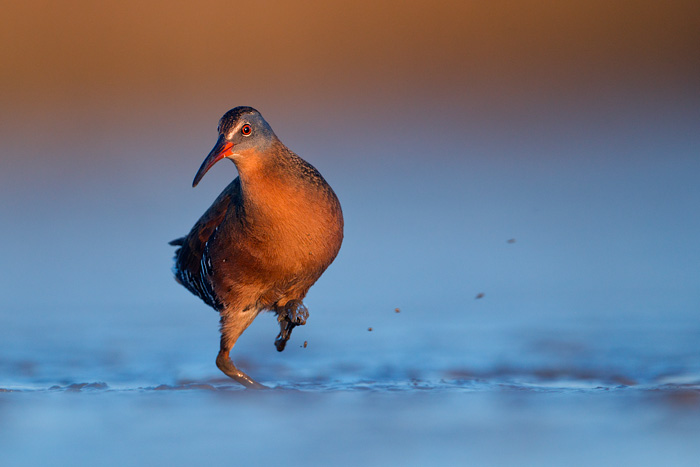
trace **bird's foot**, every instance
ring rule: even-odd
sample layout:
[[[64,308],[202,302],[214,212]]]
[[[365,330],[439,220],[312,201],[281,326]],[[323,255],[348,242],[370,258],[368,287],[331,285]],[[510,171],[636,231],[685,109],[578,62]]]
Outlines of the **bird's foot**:
[[[305,325],[307,320],[309,316],[309,312],[307,308],[301,301],[294,300],[287,303],[284,308],[284,312],[286,319],[292,323],[296,326],[301,325]]]
[[[218,368],[225,374],[247,388],[252,389],[268,389],[268,387],[261,384],[256,381],[235,366],[230,358],[228,350],[222,349],[217,356],[216,363]]]
[[[306,307],[300,300],[292,300],[286,304],[282,310],[278,312],[278,321],[280,324],[280,332],[275,340],[276,349],[280,352],[284,350],[287,342],[290,339],[293,328],[300,325],[305,325],[309,315],[308,309]]]

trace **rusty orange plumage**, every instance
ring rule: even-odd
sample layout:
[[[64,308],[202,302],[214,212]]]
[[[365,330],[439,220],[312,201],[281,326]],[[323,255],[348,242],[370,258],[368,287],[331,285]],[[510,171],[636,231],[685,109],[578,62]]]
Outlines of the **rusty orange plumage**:
[[[260,312],[268,310],[277,313],[280,330],[275,342],[278,351],[282,351],[295,326],[305,324],[308,312],[302,301],[310,288],[336,257],[343,239],[343,217],[340,204],[334,192],[317,170],[286,147],[277,137],[259,112],[251,107],[237,107],[226,113],[219,122],[219,137],[215,146],[202,164],[193,182],[194,187],[217,161],[228,157],[236,165],[239,175],[219,196],[186,236],[170,242],[176,246],[174,273],[178,282],[218,311],[221,317],[221,342],[216,364],[224,373],[247,387],[255,388],[264,387],[235,367],[229,355],[238,338]]]

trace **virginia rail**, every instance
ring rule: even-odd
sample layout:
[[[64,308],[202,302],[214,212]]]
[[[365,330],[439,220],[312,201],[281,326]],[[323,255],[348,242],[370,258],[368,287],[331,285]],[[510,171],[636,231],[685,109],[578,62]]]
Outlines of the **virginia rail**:
[[[233,365],[229,354],[240,335],[262,311],[274,311],[281,329],[274,343],[279,352],[284,349],[294,327],[305,324],[309,312],[302,302],[307,292],[336,257],[343,239],[343,218],[340,204],[334,192],[318,171],[284,145],[258,111],[250,107],[236,107],[225,114],[218,123],[218,141],[198,170],[193,182],[193,188],[214,164],[224,158],[233,160],[239,175],[223,191],[186,236],[169,242],[176,247],[174,273],[178,282],[220,313],[221,342],[216,364],[221,371],[246,387],[265,388]]]

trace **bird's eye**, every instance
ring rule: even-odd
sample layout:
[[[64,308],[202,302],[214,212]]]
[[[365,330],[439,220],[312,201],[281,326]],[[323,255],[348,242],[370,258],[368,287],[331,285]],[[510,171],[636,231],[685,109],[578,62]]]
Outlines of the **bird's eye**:
[[[251,126],[248,123],[241,128],[241,134],[245,136],[249,136],[251,134],[252,130]]]

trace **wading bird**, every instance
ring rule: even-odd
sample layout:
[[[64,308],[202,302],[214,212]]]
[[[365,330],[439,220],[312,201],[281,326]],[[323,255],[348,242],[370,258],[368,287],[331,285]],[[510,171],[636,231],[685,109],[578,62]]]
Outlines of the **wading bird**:
[[[240,174],[223,191],[186,236],[172,241],[171,245],[176,246],[174,273],[177,281],[220,313],[221,342],[216,364],[221,371],[246,387],[265,388],[233,365],[229,354],[241,334],[263,310],[275,312],[281,329],[274,343],[278,351],[283,351],[294,327],[305,323],[309,313],[302,301],[309,289],[336,257],[343,239],[343,217],[340,204],[334,192],[318,171],[284,145],[258,111],[250,107],[236,107],[225,114],[219,122],[217,142],[198,170],[193,182],[193,188],[214,164],[225,157],[232,160]]]

